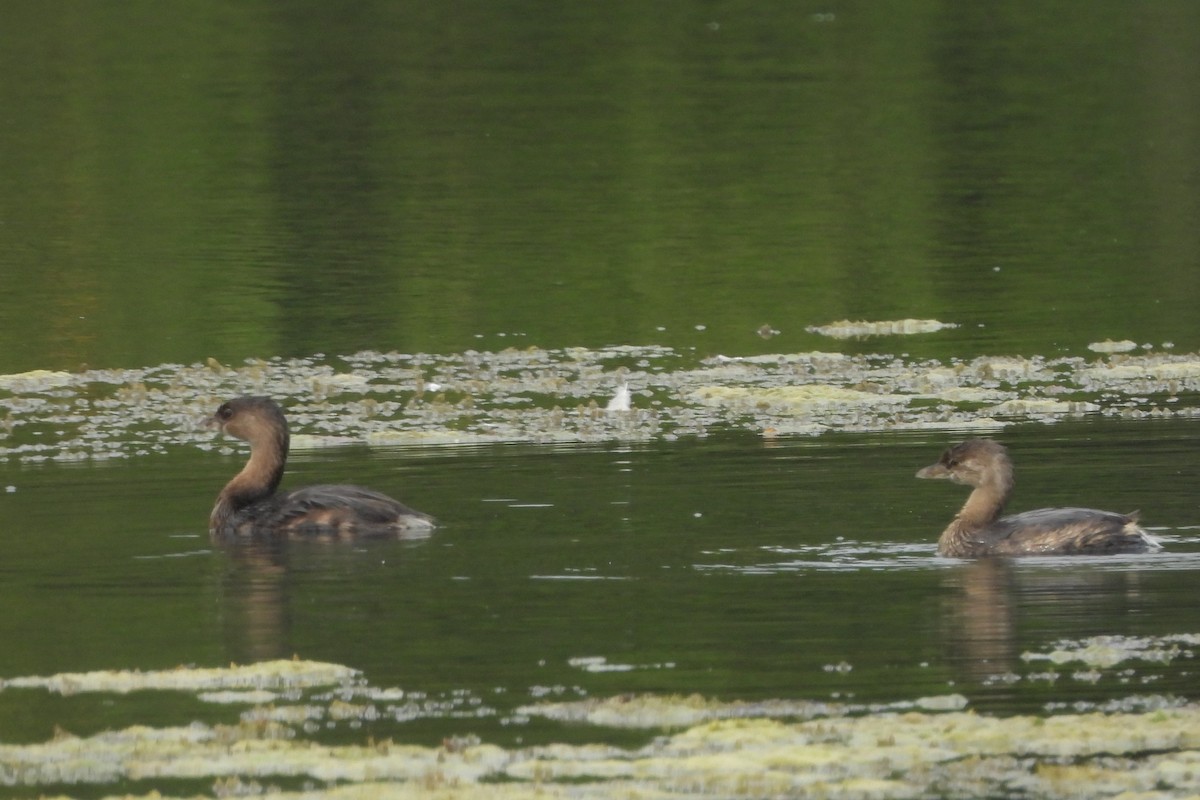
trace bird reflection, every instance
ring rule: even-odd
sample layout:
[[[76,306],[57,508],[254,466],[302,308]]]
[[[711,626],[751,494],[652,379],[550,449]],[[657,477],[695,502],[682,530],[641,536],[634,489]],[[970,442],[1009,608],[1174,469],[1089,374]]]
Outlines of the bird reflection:
[[[954,591],[945,599],[943,618],[948,628],[944,637],[955,661],[962,664],[966,677],[978,681],[995,674],[1010,671],[1015,661],[1015,630],[1013,608],[1013,565],[1008,559],[980,559],[950,573],[947,582]]]
[[[967,563],[947,574],[945,585],[951,590],[943,604],[944,638],[954,661],[961,665],[963,679],[979,681],[1016,671],[1026,637],[1021,636],[1018,609],[1026,616],[1048,622],[1067,639],[1108,631],[1116,618],[1138,613],[1145,601],[1139,573],[1135,570],[1066,569],[1062,562],[1073,557],[1046,560],[1041,568],[1031,569],[1028,561],[1016,562],[1010,559],[986,558]]]
[[[223,549],[229,558],[227,572],[222,576],[223,622],[227,646],[231,656],[237,661],[250,662],[290,657],[294,651],[291,642],[291,616],[288,587],[287,543],[263,539],[233,544]]]

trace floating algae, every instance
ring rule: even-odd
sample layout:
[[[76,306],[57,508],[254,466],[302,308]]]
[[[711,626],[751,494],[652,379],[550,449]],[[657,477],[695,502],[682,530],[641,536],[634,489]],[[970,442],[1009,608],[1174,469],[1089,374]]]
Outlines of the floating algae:
[[[1040,653],[1025,651],[1020,657],[1027,662],[1045,661],[1058,665],[1074,662],[1097,668],[1109,668],[1126,661],[1139,661],[1166,664],[1179,657],[1192,658],[1195,653],[1187,647],[1200,645],[1200,634],[1177,634],[1161,637],[1097,636],[1079,640],[1068,640],[1055,643],[1048,651]]]
[[[1109,338],[1104,341],[1089,343],[1087,347],[1093,352],[1106,353],[1118,353],[1129,352],[1137,349],[1137,344],[1130,340],[1126,340],[1114,341]]]
[[[59,371],[34,370],[23,373],[0,375],[0,389],[16,392],[39,392],[67,385],[73,380],[70,373]]]
[[[618,697],[563,704],[535,704],[524,711],[574,726],[637,726],[675,731],[634,747],[595,742],[500,747],[470,735],[447,737],[440,746],[404,744],[363,735],[361,742],[321,743],[306,737],[322,728],[314,720],[372,720],[373,701],[405,699],[402,690],[371,687],[350,667],[295,660],[221,669],[184,669],[159,672],[120,671],[6,680],[3,685],[122,692],[136,688],[205,693],[234,691],[223,687],[267,686],[305,690],[319,685],[340,687],[308,696],[305,706],[260,706],[231,724],[142,724],[81,737],[61,731],[43,743],[0,744],[0,784],[38,791],[70,785],[94,796],[110,786],[156,795],[175,781],[211,781],[216,794],[265,793],[288,798],[444,797],[467,798],[673,798],[702,795],[736,798],[813,795],[834,798],[949,796],[965,798],[998,796],[1071,797],[1150,792],[1157,798],[1184,797],[1200,788],[1200,705],[1146,706],[1150,711],[999,717],[961,711],[966,699],[954,694],[869,707],[795,701],[723,702],[699,696]],[[1200,644],[1200,636],[1173,637],[1182,644]],[[283,791],[299,781],[304,791]]]
[[[823,384],[810,384],[801,386],[750,388],[735,386],[723,386],[701,387],[694,391],[694,396],[702,403],[749,411],[771,409],[777,413],[791,413],[811,409],[841,408],[864,406],[897,406],[906,404],[910,397],[866,391]]]
[[[888,712],[787,722],[774,719],[728,719],[700,723],[634,748],[595,743],[500,747],[469,737],[455,737],[436,747],[368,740],[360,744],[321,745],[280,723],[258,722],[233,725],[136,726],[86,737],[61,734],[43,743],[0,746],[0,781],[13,786],[104,786],[127,780],[144,791],[159,790],[160,781],[215,780],[218,786],[255,786],[283,797],[447,796],[452,797],[677,797],[711,795],[733,798],[816,794],[834,798],[951,796],[963,798],[1001,796],[1072,797],[1154,791],[1156,798],[1182,797],[1196,791],[1200,765],[1200,708],[1187,706],[1142,714],[1098,713],[1000,718],[971,713]],[[280,793],[279,784],[300,779],[311,783],[303,793]]]
[[[1119,388],[1129,384],[1150,386],[1152,391],[1159,385],[1169,391],[1184,388],[1192,389],[1200,376],[1200,358],[1157,358],[1147,356],[1092,364],[1081,370],[1080,376],[1085,386],[1092,383]],[[1183,381],[1188,383],[1173,387],[1170,381]]]
[[[839,339],[869,336],[918,334],[935,332],[945,329],[957,328],[958,324],[946,323],[931,319],[904,319],[889,321],[878,321],[872,322],[843,320],[821,326],[808,326],[805,331]]]
[[[204,702],[223,704],[249,704],[253,705],[271,703],[281,698],[278,693],[262,690],[239,691],[225,690],[226,691],[203,692],[198,695],[198,699]]]
[[[1008,400],[987,409],[988,413],[1004,416],[1047,417],[1070,416],[1077,416],[1101,410],[1100,406],[1093,403],[1060,400],[1048,398]]]
[[[652,440],[704,435],[718,429],[743,429],[766,435],[815,435],[823,432],[942,428],[950,430],[992,427],[1026,421],[1048,422],[1093,414],[1126,417],[1200,415],[1200,356],[1151,352],[1100,357],[984,357],[946,362],[885,354],[851,355],[818,351],[701,359],[696,353],[657,346],[600,348],[529,349],[442,355],[363,352],[347,356],[257,360],[233,368],[215,364],[165,365],[130,370],[93,370],[76,373],[25,373],[0,379],[0,459],[25,462],[101,460],[161,453],[180,445],[232,453],[242,446],[219,440],[201,423],[221,401],[240,394],[272,394],[286,406],[296,450],[352,443],[376,446],[429,446],[507,442],[549,443]],[[631,399],[628,411],[605,411],[612,398],[627,389]]]
[[[766,718],[810,719],[855,714],[918,709],[932,711],[962,710],[968,703],[962,695],[952,694],[871,706],[843,703],[800,700],[720,701],[698,695],[636,695],[528,705],[517,709],[518,714],[543,717],[562,722],[570,722],[617,728],[681,728],[718,720]]]
[[[546,781],[590,778],[628,786],[636,782],[669,791],[737,797],[792,796],[808,792],[835,797],[887,796],[916,797],[935,795],[970,797],[1008,795],[1016,783],[1032,796],[1087,796],[1110,790],[1194,791],[1197,779],[1183,770],[1175,772],[1177,783],[1158,780],[1166,763],[1196,763],[1200,734],[1191,727],[1200,719],[1193,708],[1138,716],[1116,714],[997,718],[958,712],[940,715],[913,713],[841,718],[788,724],[772,720],[741,720],[706,723],[616,758],[583,758],[563,748],[533,760],[518,757],[506,770],[507,776]],[[1076,760],[1075,784],[1068,786],[1054,768]],[[1142,754],[1156,749],[1168,755],[1145,758]]]
[[[186,667],[161,671],[110,670],[81,673],[62,673],[46,677],[35,676],[0,679],[0,691],[12,688],[39,688],[65,695],[89,692],[104,692],[121,694],[144,690],[167,690],[193,692],[214,692],[228,690],[283,690],[340,684],[356,679],[359,674],[356,670],[330,663],[283,659],[247,665],[234,665],[227,668],[208,668]]]

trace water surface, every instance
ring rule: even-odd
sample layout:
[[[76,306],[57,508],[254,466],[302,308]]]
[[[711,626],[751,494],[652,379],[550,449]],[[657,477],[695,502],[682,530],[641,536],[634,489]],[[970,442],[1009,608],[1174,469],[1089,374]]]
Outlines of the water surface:
[[[284,10],[262,3],[137,10],[74,3],[48,19],[37,2],[9,4],[0,96],[8,115],[0,133],[0,268],[7,290],[0,300],[0,372],[45,368],[109,367],[376,350],[447,353],[519,342],[548,347],[654,343],[741,354],[817,347],[803,328],[844,318],[932,317],[966,325],[962,341],[921,343],[931,354],[1052,353],[1109,337],[1195,349],[1197,233],[1198,11],[1190,1],[1169,0],[1136,10],[1121,2],[1094,3],[1085,15],[1069,4],[1020,3],[1000,9],[922,2],[903,6],[727,3],[711,7],[672,2],[650,16],[637,2],[575,8],[514,4],[426,9],[399,2]],[[769,344],[754,334],[766,322],[782,333]]]
[[[729,699],[853,697],[879,703],[955,689],[986,707],[1028,710],[1048,700],[1046,689],[994,683],[995,676],[1028,670],[1019,655],[1046,650],[1059,640],[1106,634],[1137,636],[1194,633],[1189,597],[1196,574],[1195,505],[1187,499],[1194,474],[1177,463],[1196,438],[1186,423],[1104,423],[1097,421],[1012,434],[1020,486],[1013,510],[1070,502],[1135,509],[1168,546],[1157,555],[971,563],[935,557],[935,537],[964,498],[963,488],[915,481],[915,468],[936,458],[946,436],[835,435],[815,441],[762,442],[746,435],[666,444],[556,448],[505,446],[428,451],[335,449],[297,460],[287,483],[345,478],[388,489],[444,520],[444,527],[427,541],[222,547],[209,543],[203,524],[214,491],[237,466],[237,456],[175,453],[108,468],[53,467],[4,469],[6,528],[25,531],[9,545],[5,639],[24,643],[4,653],[0,673],[10,676],[135,665],[144,668],[303,656],[354,665],[379,684],[435,693],[468,690],[499,706],[526,702],[534,686],[569,686],[593,696],[632,691],[699,692]],[[1059,700],[1097,700],[1134,693],[1116,678],[1083,683],[1063,677],[1049,694]],[[1156,676],[1154,690],[1191,696],[1190,682],[1169,667],[1142,667]],[[570,662],[594,656],[629,669],[587,672]],[[1147,471],[1163,476],[1153,487],[1132,480]]]
[[[296,742],[421,744],[449,763],[476,737],[510,750],[553,742],[656,748],[665,722],[632,731],[544,713],[549,701],[743,703],[772,719],[807,718],[814,702],[874,725],[898,710],[967,707],[984,724],[1127,711],[1130,730],[1195,701],[1197,412],[1200,382],[1197,110],[1200,106],[1200,6],[1171,0],[1135,8],[1124,3],[906,4],[636,4],[438,4],[123,6],[13,2],[0,13],[0,359],[1,679],[98,670],[210,667],[296,657],[361,669],[361,685],[223,705],[163,692],[53,694],[37,688],[0,690],[0,744],[50,744],[138,726],[260,725],[263,716],[304,700],[319,710],[284,726]],[[198,427],[219,401],[249,392],[282,399],[299,435],[288,483],[355,481],[393,493],[444,522],[420,542],[215,546],[204,528],[213,496],[246,454]],[[1065,503],[1140,512],[1165,551],[1136,557],[963,562],[935,557],[935,537],[963,500],[964,488],[912,478],[950,442],[984,433],[1010,445],[1019,471],[1013,511]],[[251,792],[251,770],[189,777],[66,777],[5,749],[4,792]],[[964,796],[1027,786],[1054,757],[1005,750],[993,785],[939,777],[909,793]],[[936,333],[834,339],[813,329],[842,320],[938,320]],[[296,788],[321,779],[266,773],[261,785]],[[604,411],[623,382],[633,391],[631,412]],[[342,695],[379,713],[335,717]],[[1123,765],[1165,776],[1139,750]],[[1119,788],[1195,792],[1186,781]],[[585,793],[597,787],[565,779],[546,790]],[[1066,766],[1101,769],[1086,747]],[[1171,759],[1192,747],[1180,739],[1158,748]]]

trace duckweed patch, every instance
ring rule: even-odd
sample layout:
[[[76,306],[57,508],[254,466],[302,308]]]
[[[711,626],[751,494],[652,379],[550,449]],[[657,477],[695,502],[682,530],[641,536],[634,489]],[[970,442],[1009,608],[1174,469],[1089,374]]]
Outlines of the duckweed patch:
[[[963,711],[964,700],[952,695],[857,709],[780,701],[752,704],[726,703],[698,696],[619,697],[573,704],[535,703],[526,710],[567,726],[596,726],[596,742],[501,747],[464,732],[431,745],[375,738],[363,731],[359,741],[325,744],[313,738],[313,719],[363,719],[362,704],[344,698],[403,699],[405,691],[372,687],[351,668],[298,661],[215,669],[97,673],[89,680],[68,676],[5,680],[3,686],[56,690],[74,684],[119,694],[132,689],[205,692],[217,686],[267,685],[307,693],[307,704],[292,706],[293,714],[272,714],[273,704],[260,705],[225,725],[168,719],[83,736],[61,731],[45,742],[0,745],[0,784],[25,789],[78,787],[90,795],[111,786],[151,795],[178,781],[211,781],[213,796],[268,793],[281,797],[630,798],[819,796],[837,798],[892,797],[1077,797],[1122,796],[1184,797],[1200,789],[1200,706],[1188,704],[1144,710],[999,717]],[[617,746],[602,742],[602,731],[615,723],[598,710],[639,718],[639,725],[664,732],[641,745]],[[348,681],[330,691],[311,693],[313,683]]]
[[[1028,652],[1022,653],[1021,658],[1027,662],[1045,661],[1057,665],[1077,663],[1096,668],[1110,668],[1127,661],[1133,661],[1167,664],[1178,658],[1195,658],[1192,648],[1200,644],[1200,634],[1179,634],[1162,637],[1104,636],[1091,637],[1081,640],[1066,640],[1058,642],[1042,653]]]
[[[516,713],[528,716],[539,716],[562,722],[585,723],[602,727],[644,729],[682,728],[713,721],[735,719],[805,719],[912,710],[941,711],[962,710],[968,706],[967,698],[959,694],[949,694],[887,704],[868,705],[800,700],[771,700],[750,702],[717,700],[697,695],[684,696],[630,695],[563,702],[546,702],[520,707]]]
[[[871,322],[843,320],[825,325],[807,327],[805,331],[835,338],[855,338],[873,336],[922,334],[957,328],[958,324],[941,322],[933,319],[902,319],[904,320],[880,321]]]
[[[1134,418],[1196,415],[1195,390],[1200,387],[1200,355],[1112,352],[1100,357],[984,357],[944,362],[881,354],[850,355],[817,351],[746,357],[708,356],[659,346],[595,348],[521,349],[441,355],[364,352],[343,356],[256,360],[237,366],[208,363],[72,373],[39,371],[0,377],[0,459],[27,462],[124,458],[160,452],[178,444],[232,452],[233,446],[204,429],[201,422],[222,400],[241,394],[270,394],[286,405],[297,449],[356,443],[374,446],[524,442],[542,443],[666,439],[704,435],[716,429],[747,429],[766,436],[819,434],[830,430],[863,431],[934,428],[991,430],[1015,422],[1048,422],[1094,414]]]
[[[222,693],[216,702],[229,702],[227,692],[242,693],[251,701],[275,696],[269,690],[284,691],[347,683],[359,676],[356,670],[334,664],[296,660],[275,660],[248,665],[234,665],[224,668],[181,667],[173,670],[145,671],[129,670],[62,673],[47,677],[34,676],[0,679],[0,691],[12,688],[38,688],[64,695],[88,692],[125,693],[144,690],[167,690],[208,693]]]

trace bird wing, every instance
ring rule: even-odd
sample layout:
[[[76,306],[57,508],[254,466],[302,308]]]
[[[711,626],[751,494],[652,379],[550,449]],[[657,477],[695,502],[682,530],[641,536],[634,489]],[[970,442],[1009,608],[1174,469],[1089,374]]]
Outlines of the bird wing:
[[[1095,553],[1129,551],[1145,549],[1148,539],[1136,523],[1136,517],[1117,513],[1085,508],[1068,507],[1039,509],[1001,518],[973,537],[997,553],[1022,554],[1053,553]]]

